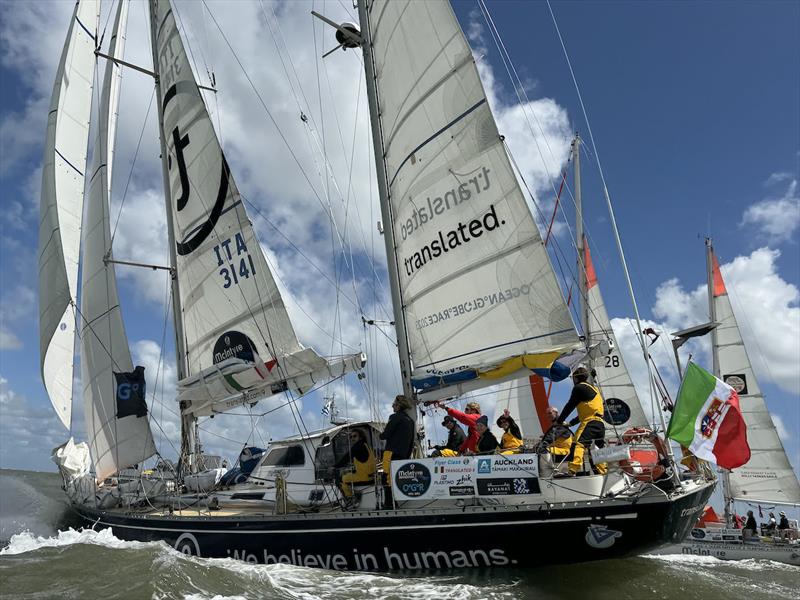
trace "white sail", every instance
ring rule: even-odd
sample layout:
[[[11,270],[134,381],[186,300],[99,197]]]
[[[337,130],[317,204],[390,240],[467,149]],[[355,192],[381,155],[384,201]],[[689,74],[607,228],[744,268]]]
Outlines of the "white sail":
[[[732,471],[728,476],[729,488],[727,492],[732,498],[748,501],[794,504],[800,503],[800,484],[785,452],[784,448],[768,410],[747,354],[726,287],[716,257],[710,248],[712,264],[712,283],[710,291],[715,321],[720,323],[712,333],[712,342],[715,348],[714,374],[736,390],[747,428],[747,437],[751,452],[751,457],[747,464]]]
[[[599,385],[605,402],[606,412],[604,419],[607,424],[606,431],[608,437],[615,437],[631,427],[649,427],[648,422],[628,371],[609,320],[595,272],[587,239],[584,239],[584,262],[586,274],[586,284],[587,326],[590,343],[606,345],[609,349],[607,353],[592,360],[592,365],[596,373],[595,381]]]
[[[287,380],[304,375],[297,369],[309,354],[314,354],[313,366],[326,365],[325,361],[299,343],[226,161],[190,65],[169,0],[152,0],[151,16],[159,65],[159,87],[163,117],[163,137],[167,148],[172,219],[175,237],[181,313],[186,349],[186,374],[181,383],[182,408],[185,413],[201,414],[212,401],[226,398],[208,398],[209,389],[230,387],[246,401],[242,393],[251,387],[237,384],[219,365],[229,359],[237,359],[249,365],[251,377],[268,379],[270,385],[258,386],[261,394],[279,393],[290,385]],[[352,356],[335,363],[348,371]]]
[[[577,344],[577,335],[539,233],[518,184],[489,106],[468,44],[448,2],[428,2],[375,0],[369,4],[369,25],[373,47],[385,162],[392,215],[395,255],[388,258],[397,262],[415,386],[449,385],[473,376],[479,379],[459,386],[462,390],[495,384],[501,379],[529,375],[529,368],[547,368],[562,351]]]
[[[147,416],[144,381],[130,381],[134,369],[122,318],[114,268],[106,259],[111,257],[111,237],[109,213],[110,178],[112,164],[120,83],[120,67],[107,60],[98,110],[98,123],[95,138],[85,221],[82,233],[81,309],[80,320],[81,356],[81,377],[86,426],[90,452],[95,466],[95,477],[100,481],[122,469],[142,462],[156,452]],[[120,0],[108,51],[109,56],[122,57],[129,2]]]
[[[80,0],[75,7],[57,71],[49,112],[42,172],[39,237],[39,308],[40,354],[42,377],[53,407],[64,426],[70,429],[75,335],[74,302],[77,296],[77,285],[80,233],[83,206],[87,150],[95,58],[94,54],[99,18],[100,0]]]
[[[534,375],[527,378],[522,378],[504,383],[499,386],[495,411],[495,418],[499,417],[506,409],[519,426],[525,440],[535,440],[543,435],[543,429],[542,422],[537,411],[537,396],[542,396],[539,401],[545,409],[547,405],[547,393],[542,379]],[[503,432],[493,423],[492,428],[498,438]]]

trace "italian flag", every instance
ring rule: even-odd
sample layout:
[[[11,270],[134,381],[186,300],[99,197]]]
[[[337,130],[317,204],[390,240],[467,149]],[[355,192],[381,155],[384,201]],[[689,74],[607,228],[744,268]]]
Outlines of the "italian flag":
[[[740,409],[738,395],[734,389],[702,368],[690,362],[681,385],[666,436],[686,447],[697,457],[727,469],[734,469],[747,463],[751,455],[747,440],[745,423]]]

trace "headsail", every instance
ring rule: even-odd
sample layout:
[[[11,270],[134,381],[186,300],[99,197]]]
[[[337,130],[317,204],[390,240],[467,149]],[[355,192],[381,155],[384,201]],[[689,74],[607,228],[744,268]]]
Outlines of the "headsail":
[[[647,427],[648,423],[625,363],[610,322],[599,287],[590,252],[588,241],[584,238],[584,265],[586,273],[586,295],[588,340],[593,344],[607,344],[609,351],[604,355],[598,357],[591,362],[596,372],[596,383],[600,386],[606,406],[606,413],[603,419],[612,427],[607,427],[607,434],[613,437],[631,427]]]
[[[714,374],[736,390],[747,428],[747,437],[751,452],[751,458],[747,464],[730,472],[728,476],[729,494],[732,498],[747,501],[776,502],[790,504],[800,504],[800,484],[785,452],[784,448],[768,410],[747,354],[726,287],[712,245],[707,241],[711,263],[710,300],[715,321],[720,323],[712,333],[712,343],[714,347]]]
[[[517,379],[502,384],[498,391],[495,412],[497,418],[507,409],[519,426],[525,440],[534,440],[540,437],[550,426],[546,419],[545,410],[548,405],[548,394],[544,380],[536,374],[529,377]],[[498,427],[492,426],[495,433],[502,434]]]
[[[177,254],[177,273],[180,292],[179,302],[186,347],[186,374],[178,386],[183,412],[198,415],[210,412],[212,402],[221,410],[252,400],[254,394],[269,395],[295,386],[294,381],[331,369],[338,373],[363,365],[364,355],[350,356],[331,364],[300,344],[254,231],[216,135],[202,96],[195,79],[168,0],[151,0],[151,18],[159,67],[159,88],[163,121],[162,135],[167,149],[172,218]]]
[[[94,54],[99,20],[100,0],[80,0],[75,7],[57,71],[49,112],[42,173],[39,239],[39,304],[40,354],[42,377],[53,407],[64,426],[70,428],[73,379],[75,332],[74,304],[77,294],[80,231],[83,208],[85,177],[95,59]]]
[[[82,232],[81,304],[80,322],[81,342],[81,377],[88,440],[97,479],[101,481],[119,470],[142,462],[156,452],[147,416],[144,381],[135,374],[121,313],[113,263],[106,262],[111,256],[111,237],[109,211],[112,163],[120,82],[120,67],[108,59],[106,63],[98,112],[99,119],[95,138],[86,219]],[[129,1],[120,0],[107,53],[120,58],[123,54]]]
[[[439,387],[431,395],[467,390],[530,374],[530,369],[548,369],[561,352],[577,344],[577,335],[539,233],[515,177],[488,103],[468,44],[448,2],[393,2],[377,0],[369,3],[369,36],[372,40],[395,249],[400,288],[413,367],[412,380],[416,388]]]

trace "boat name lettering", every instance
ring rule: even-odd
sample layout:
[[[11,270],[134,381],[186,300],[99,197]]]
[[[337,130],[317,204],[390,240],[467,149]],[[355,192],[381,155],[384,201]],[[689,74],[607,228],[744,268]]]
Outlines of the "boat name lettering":
[[[253,259],[249,253],[242,232],[237,232],[233,238],[228,238],[213,247],[213,252],[219,268],[219,274],[223,280],[223,288],[227,289],[234,285],[239,285],[241,279],[248,279],[256,274]],[[235,250],[232,249],[232,240],[235,244]]]
[[[427,197],[425,201],[420,202],[410,198],[409,204],[414,207],[412,211],[412,216],[405,220],[400,226],[401,238],[405,240],[426,223],[435,219],[439,215],[472,198],[473,188],[476,196],[488,190],[492,186],[488,174],[492,171],[485,167],[480,167],[476,177],[471,178],[457,187],[449,190],[441,196]],[[483,186],[479,185],[479,181],[483,181]]]
[[[430,314],[422,318],[415,321],[416,329],[422,329],[459,316],[507,302],[523,296],[529,295],[531,291],[531,284],[526,283],[501,290],[500,290],[474,298]]]
[[[285,550],[280,554],[272,554],[265,548],[260,560],[258,554],[242,549],[227,550],[228,557],[253,564],[261,562],[265,564],[284,564],[333,570],[353,570],[366,571],[387,569],[392,570],[435,569],[503,566],[517,564],[517,560],[507,558],[505,550],[497,548],[436,551],[395,552],[390,547],[384,547],[382,555],[359,551],[355,548],[350,556],[341,553],[331,554],[306,554],[295,548]]]
[[[506,221],[498,216],[493,203],[484,215],[477,217],[466,223],[460,221],[454,228],[444,232],[439,230],[432,240],[418,250],[411,253],[410,257],[402,259],[406,275],[410,276],[420,269],[440,256],[456,249],[463,244],[466,244],[486,233],[488,234],[506,224]]]

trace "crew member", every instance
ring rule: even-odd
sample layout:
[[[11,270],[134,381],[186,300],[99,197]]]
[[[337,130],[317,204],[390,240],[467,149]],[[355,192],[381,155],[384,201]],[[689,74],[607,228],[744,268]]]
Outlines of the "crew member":
[[[505,454],[521,453],[523,444],[522,434],[519,427],[509,413],[508,409],[505,409],[503,414],[496,421],[497,426],[504,431],[500,441],[501,453]]]
[[[459,453],[473,453],[476,451],[479,435],[475,427],[475,423],[481,415],[481,408],[478,402],[471,402],[467,403],[463,412],[453,408],[447,407],[439,400],[435,404],[438,408],[442,408],[446,410],[448,415],[467,426],[468,430],[466,439],[459,449]]]
[[[393,411],[380,437],[385,443],[384,451],[382,457],[382,463],[386,481],[384,489],[384,508],[393,507],[391,487],[391,461],[411,458],[414,442],[414,420],[405,412],[411,409],[411,402],[403,395],[397,395],[392,405]]]
[[[353,495],[353,483],[368,482],[372,481],[376,470],[376,460],[372,449],[367,443],[364,433],[361,429],[352,429],[349,434],[350,444],[349,452],[336,463],[335,468],[345,468],[351,464],[351,456],[354,471],[343,474],[341,478],[341,490],[344,497],[349,500]]]
[[[571,430],[563,424],[558,422],[559,411],[554,407],[548,406],[545,412],[550,421],[551,425],[542,437],[537,446],[537,453],[542,454],[549,453],[556,457],[565,457],[569,455],[572,446],[573,438]]]
[[[495,453],[499,447],[499,443],[494,435],[488,427],[488,417],[482,414],[476,421],[476,431],[478,432],[479,438],[476,447],[476,453],[481,454],[486,454]]]
[[[435,450],[431,456],[435,457],[440,456],[450,457],[459,455],[459,450],[466,438],[466,436],[462,428],[458,425],[453,417],[446,415],[441,423],[448,431],[448,438],[445,445],[438,445],[434,446]]]
[[[577,409],[577,417],[570,421],[570,425],[580,424],[576,432],[571,451],[573,457],[569,466],[569,475],[575,475],[583,469],[584,450],[594,442],[599,448],[604,446],[605,427],[602,419],[604,411],[603,399],[598,389],[588,382],[589,376],[588,370],[584,365],[580,365],[574,369],[572,376],[574,385],[570,398],[556,421],[562,424],[567,416]],[[604,462],[593,466],[597,473],[604,474],[608,471]]]

